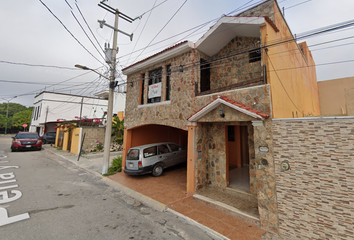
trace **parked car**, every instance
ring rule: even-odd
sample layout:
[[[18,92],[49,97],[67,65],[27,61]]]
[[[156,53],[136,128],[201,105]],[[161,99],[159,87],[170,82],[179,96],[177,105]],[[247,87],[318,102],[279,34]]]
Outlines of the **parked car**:
[[[39,136],[38,133],[34,132],[20,132],[15,135],[17,136],[12,137],[13,141],[12,140],[11,151],[13,152],[19,150],[32,149],[41,150],[42,148],[42,141]]]
[[[139,146],[134,147],[130,148],[127,154],[126,159],[126,164],[124,172],[130,175],[140,175],[150,173],[154,176],[157,177],[162,175],[164,169],[187,161],[187,150],[183,147],[171,142],[163,142],[161,143],[157,143]]]
[[[56,136],[56,132],[47,132],[43,134],[41,138],[43,142],[43,144],[50,143],[55,143]]]

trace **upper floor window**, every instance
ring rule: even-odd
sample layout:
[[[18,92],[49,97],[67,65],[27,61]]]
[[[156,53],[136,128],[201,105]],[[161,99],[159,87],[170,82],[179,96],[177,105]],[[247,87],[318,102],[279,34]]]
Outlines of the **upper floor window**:
[[[161,86],[162,72],[162,68],[158,68],[149,72],[149,79],[148,98],[148,103],[153,103],[160,102],[161,100]]]
[[[140,98],[141,96],[140,103],[140,104],[144,104],[144,94],[145,80],[145,74],[142,74],[141,78],[142,76],[141,87],[141,94]]]
[[[171,83],[171,65],[168,65],[166,68],[167,73],[166,78],[166,101],[170,100]]]
[[[261,49],[259,48],[257,49],[255,49],[251,51],[249,51],[249,63],[251,63],[256,62],[261,60]]]

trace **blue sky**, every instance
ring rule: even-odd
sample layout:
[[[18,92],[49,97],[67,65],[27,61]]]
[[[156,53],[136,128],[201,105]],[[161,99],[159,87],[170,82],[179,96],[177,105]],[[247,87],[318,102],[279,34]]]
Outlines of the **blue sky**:
[[[114,16],[98,6],[99,1],[95,0],[58,0],[54,1],[42,0],[90,53],[85,50],[63,27],[38,0],[17,0],[4,3],[0,10],[0,18],[2,34],[0,40],[0,61],[38,65],[48,65],[71,68],[76,64],[86,65],[92,68],[98,68],[102,66],[103,59],[83,32],[71,13],[71,9],[99,50],[101,50],[96,41],[92,36],[78,10],[77,5],[101,46],[107,41],[112,45],[112,31],[106,27],[100,29],[97,20],[105,19],[108,24],[113,25]],[[211,26],[212,22],[204,28],[192,34],[188,30],[217,18],[241,7],[247,3],[251,4],[259,2],[260,0],[150,0],[110,0],[106,3],[133,18],[143,14],[142,18],[131,23],[119,19],[119,29],[128,33],[135,33],[132,43],[126,35],[118,34],[118,40],[119,52],[117,56],[120,60],[119,66],[126,66],[138,60],[153,54],[182,40],[189,40],[194,42]],[[0,62],[0,103],[17,95],[11,102],[17,102],[30,107],[33,103],[35,93],[39,93],[46,86],[46,90],[62,91],[69,87],[74,90],[66,93],[89,95],[106,88],[106,81],[102,79],[97,79],[97,74],[89,72],[83,76],[70,80],[69,79],[85,73],[84,71],[58,68],[46,68],[38,66],[25,66]],[[298,34],[334,24],[354,19],[352,12],[354,8],[354,1],[346,0],[278,0],[280,7],[285,9],[285,18],[293,34]],[[352,54],[354,50],[354,38],[309,48],[317,64],[322,64],[354,60]],[[354,76],[354,62],[317,66],[318,81],[345,77]],[[344,30],[306,39],[309,46],[325,42],[354,36],[354,27]],[[143,52],[137,51],[145,48],[152,40],[152,44],[162,41],[164,42],[146,48]],[[54,86],[50,84],[66,81]],[[154,5],[158,7],[149,11]]]

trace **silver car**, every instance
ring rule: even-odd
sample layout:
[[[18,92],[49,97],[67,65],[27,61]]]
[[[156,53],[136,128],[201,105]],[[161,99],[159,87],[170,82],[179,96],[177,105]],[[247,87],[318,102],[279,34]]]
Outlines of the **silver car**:
[[[161,143],[157,143],[139,146],[134,147],[130,148],[127,154],[126,159],[126,166],[124,172],[130,175],[140,175],[150,173],[154,176],[157,177],[162,175],[164,169],[187,161],[187,152],[185,148],[178,145],[174,143],[168,142]]]

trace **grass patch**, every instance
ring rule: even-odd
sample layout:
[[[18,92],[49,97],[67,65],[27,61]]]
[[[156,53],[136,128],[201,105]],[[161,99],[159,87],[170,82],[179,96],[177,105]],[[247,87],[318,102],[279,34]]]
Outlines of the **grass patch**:
[[[103,175],[103,176],[107,176],[115,174],[122,171],[122,156],[116,156],[118,157],[114,158],[111,164],[111,165],[108,170],[108,173],[104,174]]]

